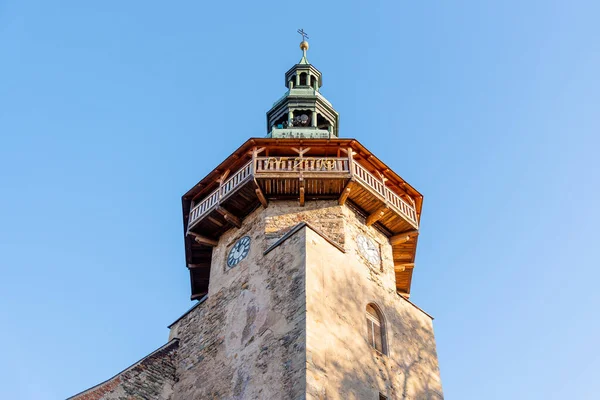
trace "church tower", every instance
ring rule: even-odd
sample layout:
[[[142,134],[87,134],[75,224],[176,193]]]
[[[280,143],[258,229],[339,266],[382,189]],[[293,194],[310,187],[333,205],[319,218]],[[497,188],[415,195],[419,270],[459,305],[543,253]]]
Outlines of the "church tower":
[[[355,139],[340,137],[338,113],[321,93],[322,73],[308,61],[306,37],[303,33],[301,60],[285,73],[286,92],[267,113],[267,136],[249,139],[182,197],[186,266],[189,271],[193,307],[170,325],[169,343],[106,382],[72,397],[78,399],[152,398],[161,399],[376,399],[443,399],[431,317],[409,301],[423,196]]]

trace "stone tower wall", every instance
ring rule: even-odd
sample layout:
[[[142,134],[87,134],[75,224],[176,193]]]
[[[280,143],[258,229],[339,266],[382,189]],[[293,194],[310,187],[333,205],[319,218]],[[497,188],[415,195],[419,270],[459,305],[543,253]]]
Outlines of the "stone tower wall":
[[[377,400],[380,393],[391,399],[443,399],[431,318],[419,309],[396,293],[392,249],[386,237],[373,227],[364,226],[364,218],[344,206],[345,235],[345,254],[314,232],[307,230],[307,278],[307,399],[344,399]],[[374,302],[384,314],[387,342],[387,355],[381,354],[371,347],[367,341],[366,305]],[[355,238],[360,233],[367,235],[380,246],[382,257],[382,266],[372,266],[360,255]]]
[[[232,229],[221,237],[218,246],[214,248],[211,270],[211,283],[207,300],[171,326],[171,336],[180,338],[180,349],[177,364],[179,380],[174,389],[174,399],[303,399],[305,391],[305,241],[304,232],[299,232],[264,256],[267,245],[265,238],[265,211],[261,207],[245,219],[242,229]],[[246,235],[251,236],[251,247],[248,257],[231,269],[226,266],[226,255],[237,240]]]
[[[272,201],[267,209],[259,208],[245,219],[241,229],[232,229],[222,236],[213,251],[209,298],[171,326],[171,337],[180,339],[176,364],[179,381],[175,385],[172,399],[378,399],[379,392],[391,399],[443,399],[431,317],[396,293],[392,250],[387,238],[374,227],[365,226],[363,217],[348,206],[339,206],[336,201],[309,201],[301,208],[296,201]],[[387,337],[387,355],[380,354],[368,345],[365,312],[368,303],[375,303],[384,314]],[[355,237],[360,233],[370,236],[380,246],[382,257],[381,266],[371,266],[359,253]],[[233,268],[226,267],[226,257],[232,245],[245,234],[252,238],[249,256]]]

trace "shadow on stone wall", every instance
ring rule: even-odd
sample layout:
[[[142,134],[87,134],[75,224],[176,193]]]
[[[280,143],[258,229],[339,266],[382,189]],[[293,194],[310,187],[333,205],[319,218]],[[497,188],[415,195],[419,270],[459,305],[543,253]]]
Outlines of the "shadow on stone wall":
[[[335,398],[367,400],[376,398],[378,390],[390,399],[435,400],[443,400],[433,331],[421,311],[394,292],[388,291],[386,298],[389,300],[382,304],[385,321],[388,348],[388,355],[382,355],[370,347],[366,338],[366,322],[364,317],[358,321],[343,321],[351,324],[355,328],[354,337],[350,338],[342,333],[331,329],[331,334],[345,346],[345,357],[327,357],[327,367],[319,372],[331,383],[336,381],[337,393],[328,393],[321,390],[317,398],[322,399]],[[344,319],[359,315],[365,315],[366,304],[361,304],[350,294],[357,289],[355,282],[341,267],[326,288],[327,296],[335,298],[335,310],[327,314]]]

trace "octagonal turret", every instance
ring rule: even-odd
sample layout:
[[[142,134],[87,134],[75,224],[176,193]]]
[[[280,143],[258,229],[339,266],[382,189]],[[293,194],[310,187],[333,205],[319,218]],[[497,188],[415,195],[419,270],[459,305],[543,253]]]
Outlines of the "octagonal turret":
[[[277,138],[329,138],[338,136],[339,124],[339,115],[335,110],[332,105],[319,91],[322,84],[322,73],[307,61],[306,54],[308,43],[304,41],[300,44],[304,54],[300,61],[285,73],[285,84],[288,90],[272,107],[267,113],[267,127],[268,137]]]

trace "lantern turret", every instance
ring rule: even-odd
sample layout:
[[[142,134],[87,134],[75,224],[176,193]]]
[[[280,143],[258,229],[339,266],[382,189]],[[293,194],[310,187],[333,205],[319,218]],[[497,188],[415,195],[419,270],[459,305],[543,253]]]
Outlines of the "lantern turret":
[[[301,60],[285,73],[285,84],[288,90],[272,107],[267,113],[267,137],[278,138],[329,138],[338,136],[339,115],[332,105],[320,92],[322,84],[322,73],[307,60],[308,41],[304,40],[299,44],[303,54]]]

